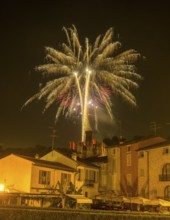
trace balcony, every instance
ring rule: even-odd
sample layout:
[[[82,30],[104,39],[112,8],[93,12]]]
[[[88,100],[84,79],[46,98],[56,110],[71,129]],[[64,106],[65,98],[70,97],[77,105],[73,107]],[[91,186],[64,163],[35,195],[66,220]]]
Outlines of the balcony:
[[[166,174],[168,175],[159,175],[159,181],[170,181],[170,174]]]

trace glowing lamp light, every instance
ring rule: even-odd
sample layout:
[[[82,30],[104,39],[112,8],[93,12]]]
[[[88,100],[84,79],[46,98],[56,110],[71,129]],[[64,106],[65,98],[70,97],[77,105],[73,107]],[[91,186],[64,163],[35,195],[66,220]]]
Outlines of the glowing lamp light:
[[[0,192],[1,192],[5,190],[5,188],[4,184],[0,184]]]

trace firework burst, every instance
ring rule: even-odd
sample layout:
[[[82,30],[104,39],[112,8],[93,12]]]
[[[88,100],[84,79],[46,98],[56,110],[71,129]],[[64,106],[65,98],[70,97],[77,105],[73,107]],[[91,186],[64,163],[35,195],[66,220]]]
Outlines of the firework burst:
[[[119,52],[122,48],[120,41],[113,41],[113,29],[111,28],[106,32],[104,36],[99,35],[96,39],[93,45],[91,45],[88,38],[85,39],[85,44],[83,47],[79,40],[78,33],[76,28],[73,24],[72,28],[63,28],[67,38],[67,43],[63,43],[61,51],[48,47],[45,48],[46,52],[46,63],[36,67],[35,70],[41,72],[43,76],[47,79],[45,85],[32,97],[24,104],[26,105],[36,99],[40,100],[45,98],[45,103],[44,112],[53,104],[57,104],[56,121],[62,113],[67,117],[71,117],[78,109],[81,116],[82,132],[82,141],[85,141],[85,131],[91,129],[89,118],[89,111],[93,110],[94,117],[96,122],[98,121],[98,117],[96,109],[98,105],[102,104],[112,120],[112,104],[111,97],[116,95],[122,98],[132,105],[136,106],[136,100],[131,91],[133,89],[137,89],[139,86],[138,82],[142,77],[136,72],[136,68],[134,64],[141,55],[133,49]]]

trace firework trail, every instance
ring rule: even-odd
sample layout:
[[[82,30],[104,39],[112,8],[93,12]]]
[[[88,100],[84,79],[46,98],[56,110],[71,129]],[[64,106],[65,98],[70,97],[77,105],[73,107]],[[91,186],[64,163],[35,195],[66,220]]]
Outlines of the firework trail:
[[[85,141],[85,131],[90,130],[91,128],[89,118],[89,110],[94,114],[94,118],[97,124],[98,118],[99,117],[96,110],[99,104],[103,106],[112,120],[112,102],[111,97],[116,95],[122,98],[132,105],[136,106],[136,99],[130,90],[137,89],[139,86],[138,81],[141,80],[141,76],[136,72],[136,68],[134,64],[141,55],[133,49],[119,52],[122,48],[120,41],[113,41],[113,29],[111,28],[106,32],[104,36],[99,35],[92,46],[89,42],[89,38],[85,38],[85,43],[84,48],[80,43],[76,27],[73,24],[72,28],[63,28],[67,39],[67,43],[63,43],[61,50],[56,50],[50,47],[45,47],[46,53],[46,63],[36,67],[35,70],[42,73],[46,80],[44,86],[32,97],[24,104],[26,105],[36,99],[40,100],[45,99],[45,103],[44,112],[53,104],[57,104],[56,118],[56,122],[62,113],[66,118],[70,117],[78,111],[81,116],[82,130],[82,141]]]

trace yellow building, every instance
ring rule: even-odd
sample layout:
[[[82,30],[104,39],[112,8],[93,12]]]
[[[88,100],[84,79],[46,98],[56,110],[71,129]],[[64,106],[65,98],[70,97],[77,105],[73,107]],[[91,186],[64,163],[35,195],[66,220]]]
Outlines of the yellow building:
[[[68,166],[74,169],[76,169],[76,174],[74,178],[74,182],[73,182],[77,190],[80,190],[78,189],[82,188],[82,194],[86,196],[87,197],[92,198],[96,195],[98,194],[99,178],[99,167],[93,164],[85,162],[85,160],[78,158],[76,153],[72,153],[71,157],[62,153],[57,150],[53,150],[42,157],[41,156],[41,160],[45,160],[62,163],[63,164]]]
[[[107,172],[107,177],[106,182],[107,186],[107,190],[112,190],[115,194],[120,195],[120,162],[120,148],[117,144],[116,146],[106,148],[107,152],[108,161]]]
[[[55,193],[58,187],[58,182],[60,182],[64,185],[68,185],[70,182],[74,182],[74,178],[76,171],[75,169],[67,166],[60,163],[47,161],[39,159],[12,154],[7,156],[0,159],[0,184],[5,184],[5,189],[3,190],[8,190],[12,192],[35,193]]]
[[[150,198],[150,199],[159,198],[170,199],[170,144],[167,140],[163,142],[158,144],[149,145],[151,146],[141,148],[138,152],[138,188],[139,195]]]

